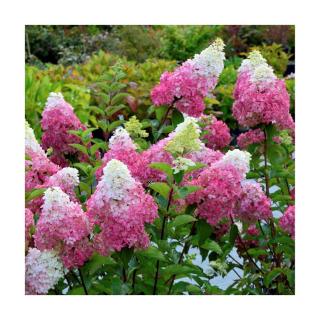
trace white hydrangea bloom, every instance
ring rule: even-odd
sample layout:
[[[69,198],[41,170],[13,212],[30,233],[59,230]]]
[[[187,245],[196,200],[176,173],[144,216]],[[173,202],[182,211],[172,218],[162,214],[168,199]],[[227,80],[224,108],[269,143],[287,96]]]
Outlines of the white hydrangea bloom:
[[[225,57],[224,49],[225,45],[222,39],[218,38],[207,48],[203,50],[200,54],[196,54],[191,62],[195,67],[197,69],[197,73],[208,78],[213,77],[218,77],[222,71],[224,67],[224,63]]]
[[[49,181],[53,178],[57,178],[62,182],[60,183],[64,183],[75,186],[75,187],[79,185],[80,181],[79,180],[79,173],[77,169],[76,168],[66,167],[57,172],[56,174],[50,177]]]
[[[135,182],[128,168],[125,164],[118,160],[112,159],[106,165],[103,170],[104,175],[103,176],[102,181],[108,186],[107,193],[110,199],[120,200],[125,198],[128,191],[134,186]]]
[[[184,171],[193,166],[195,166],[195,164],[192,160],[182,157],[177,157],[173,162],[174,168],[173,166],[174,172],[175,174],[181,171]]]
[[[124,149],[137,149],[137,147],[132,140],[127,130],[122,127],[118,127],[114,132],[112,136],[109,140],[109,145],[110,149],[117,145],[117,146],[121,145]]]
[[[216,165],[230,164],[237,168],[244,178],[245,176],[249,171],[250,169],[251,154],[249,152],[240,150],[239,149],[235,149],[233,150],[229,150],[222,158],[222,159],[217,162]]]
[[[59,104],[63,102],[65,102],[62,93],[58,92],[59,93],[51,92],[48,97],[46,102],[45,109],[50,109],[55,107]],[[71,106],[70,106],[71,108],[73,107]]]
[[[25,269],[26,291],[27,294],[45,294],[57,284],[60,279],[64,276],[63,269],[63,265],[60,259],[55,251],[51,250],[47,250],[41,251],[35,248],[30,248],[27,256],[25,262]]]
[[[194,117],[189,116],[185,114],[183,114],[184,118],[184,121],[178,124],[174,132],[176,134],[183,131],[190,125],[200,134],[201,132],[200,126],[198,124],[198,119]]]
[[[63,208],[69,206],[70,202],[71,202],[69,196],[65,193],[62,191],[60,187],[49,187],[44,193],[44,194],[43,198],[44,202],[42,206],[44,212],[50,213],[50,218],[52,219],[59,218],[59,216],[55,217],[56,211],[57,210],[53,210],[53,206],[55,208]]]
[[[242,64],[238,70],[238,72],[249,72],[251,76],[251,81],[255,83],[258,83],[271,82],[276,79],[273,69],[271,66],[269,66],[266,60],[261,54],[259,51],[255,50],[249,54],[247,59],[243,60]]]
[[[27,154],[33,152],[40,155],[45,156],[46,156],[44,151],[36,139],[33,129],[32,129],[27,121],[25,121],[25,150]]]

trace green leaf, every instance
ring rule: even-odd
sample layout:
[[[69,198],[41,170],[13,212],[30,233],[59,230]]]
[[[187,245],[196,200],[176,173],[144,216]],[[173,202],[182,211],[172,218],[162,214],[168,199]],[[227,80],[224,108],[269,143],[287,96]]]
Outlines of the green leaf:
[[[189,293],[194,294],[200,294],[202,293],[201,289],[198,286],[192,285],[191,284],[187,286],[186,289]]]
[[[171,166],[169,164],[161,162],[154,162],[150,164],[149,167],[163,172],[166,173],[167,176],[171,177],[173,176],[173,172]]]
[[[69,144],[69,145],[83,153],[87,155],[88,155],[88,152],[86,147],[82,145],[78,144]]]
[[[275,280],[282,272],[283,274],[283,270],[279,268],[276,268],[274,269],[267,274],[264,279],[264,284],[267,286],[265,287],[269,287],[273,280]]]
[[[88,275],[92,275],[98,270],[105,265],[116,265],[116,263],[114,259],[112,257],[108,256],[107,257],[99,255],[100,254],[95,254],[91,257],[90,261],[85,264],[84,269],[90,274]]]
[[[84,295],[85,293],[83,287],[75,287],[71,289],[68,293],[68,295]]]
[[[120,105],[116,106],[108,107],[106,110],[106,114],[109,116],[111,116],[121,110],[125,108],[128,108],[124,105]]]
[[[167,106],[160,106],[162,107],[157,107],[155,108],[156,118],[160,123],[165,114],[168,108]]]
[[[46,190],[46,188],[40,188],[38,189],[33,189],[30,193],[29,191],[26,195],[26,202],[28,202],[38,197],[43,195]]]
[[[89,171],[88,171],[90,166],[88,164],[82,163],[74,163],[73,166],[79,169],[84,173],[87,175],[88,175]]]
[[[181,183],[183,179],[184,173],[183,171],[179,171],[179,172],[173,174],[175,180],[177,184],[180,184]]]
[[[221,253],[222,255],[222,250],[219,245],[214,241],[209,239],[205,241],[205,243],[201,245],[201,248],[212,251],[220,255]]]
[[[190,194],[202,188],[199,186],[183,186],[185,187],[178,188],[175,195],[174,194],[174,199],[183,199],[187,197]]]
[[[252,249],[248,249],[248,252],[251,256],[256,257],[263,255],[267,255],[268,253],[267,254],[266,250],[258,248],[250,248]]]
[[[179,226],[184,225],[197,220],[197,219],[192,216],[188,215],[181,215],[177,216],[174,220],[172,224],[174,227],[178,227]]]
[[[165,278],[169,278],[174,275],[187,274],[189,274],[195,270],[194,268],[187,266],[186,266],[179,264],[171,264],[173,265],[166,266],[163,271],[163,274]]]
[[[197,222],[196,228],[197,230],[197,234],[199,237],[199,244],[201,244],[205,242],[205,240],[209,238],[212,232],[212,227],[205,221],[201,219]]]
[[[113,97],[111,101],[111,105],[116,105],[123,102],[124,99],[130,95],[127,93],[119,93],[117,94]]]
[[[118,127],[126,121],[124,120],[116,120],[118,121],[113,121],[111,124],[110,123],[108,128],[109,132],[110,132],[117,128]]]
[[[167,199],[169,196],[170,191],[171,189],[167,183],[161,182],[155,182],[157,183],[153,183],[149,184],[149,187],[160,194],[161,195],[165,198]]]
[[[175,108],[172,113],[172,122],[175,128],[180,122],[181,124],[184,120],[184,117],[182,113],[177,109]]]
[[[190,167],[186,170],[183,172],[186,174],[199,169],[206,167],[208,165],[198,162],[196,162],[195,165]]]
[[[238,229],[237,225],[233,224],[232,225],[230,230],[229,239],[230,245],[232,245],[233,246],[238,235]]]
[[[137,255],[140,255],[144,257],[158,260],[163,261],[165,261],[166,260],[164,256],[161,251],[158,248],[151,246],[145,250],[137,251]]]

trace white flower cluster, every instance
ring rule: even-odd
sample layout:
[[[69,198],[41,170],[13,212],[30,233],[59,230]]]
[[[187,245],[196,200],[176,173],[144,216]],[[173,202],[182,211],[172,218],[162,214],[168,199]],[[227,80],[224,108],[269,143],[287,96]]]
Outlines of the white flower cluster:
[[[44,193],[44,194],[43,198],[44,202],[42,206],[43,212],[44,212],[50,213],[50,217],[51,221],[52,219],[59,218],[60,215],[60,214],[56,212],[60,211],[59,208],[64,208],[70,205],[71,201],[68,195],[62,191],[60,187],[49,187]],[[58,214],[59,216],[54,216]]]
[[[218,77],[222,71],[224,67],[224,63],[225,57],[224,49],[225,45],[222,39],[217,38],[209,47],[203,50],[200,54],[196,54],[190,62],[196,67],[197,73],[208,78],[214,77]]]
[[[112,149],[113,149],[114,146],[121,146],[125,149],[137,149],[137,147],[132,140],[127,130],[122,127],[118,127],[114,132],[112,136],[109,140],[109,148]]]
[[[231,150],[229,150],[222,158],[222,159],[217,162],[216,165],[227,164],[228,164],[232,165],[238,169],[241,174],[242,174],[244,178],[249,171],[250,171],[250,167],[251,155],[249,152],[240,150],[238,149]]]
[[[50,109],[55,107],[59,104],[63,102],[65,102],[64,99],[63,95],[60,92],[56,93],[55,92],[51,92],[48,97],[46,102],[45,109]],[[73,107],[71,106],[70,106],[71,108]]]
[[[52,178],[57,179],[62,183],[74,186],[74,187],[78,186],[80,182],[79,179],[79,173],[77,169],[76,168],[66,167],[57,172],[56,174],[50,177],[49,182],[51,179]]]
[[[32,129],[27,121],[25,121],[25,150],[28,155],[31,152],[33,152],[40,155],[45,156],[45,153],[36,139],[33,129]]]
[[[128,168],[125,164],[118,160],[112,158],[103,169],[104,176],[103,174],[102,181],[108,186],[107,193],[109,198],[116,200],[121,200],[125,198],[127,194],[128,190],[129,190],[134,186],[135,182]]]
[[[255,50],[248,55],[248,59],[243,60],[243,61],[238,71],[241,72],[249,72],[251,76],[251,81],[257,83],[267,82],[271,82],[276,79],[276,76],[274,75],[273,68],[269,66],[266,60],[261,54],[259,51]]]
[[[175,174],[181,171],[184,171],[191,167],[195,166],[195,164],[192,160],[182,157],[178,157],[173,161],[173,165],[174,173]]]
[[[26,294],[45,294],[57,284],[60,279],[64,276],[63,271],[63,266],[60,260],[55,251],[50,250],[40,251],[35,248],[30,248],[27,256],[26,257],[25,266]]]
[[[176,134],[181,132],[192,126],[197,133],[201,134],[201,130],[199,125],[198,123],[198,119],[194,117],[189,116],[185,114],[183,114],[184,118],[184,121],[178,124],[173,133]]]

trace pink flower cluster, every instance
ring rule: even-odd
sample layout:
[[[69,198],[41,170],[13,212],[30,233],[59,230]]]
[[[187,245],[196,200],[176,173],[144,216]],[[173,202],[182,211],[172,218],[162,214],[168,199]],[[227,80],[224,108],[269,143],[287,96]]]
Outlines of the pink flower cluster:
[[[187,204],[197,204],[197,214],[202,218],[208,221],[208,223],[214,226],[223,218],[229,218],[233,213],[236,207],[236,205],[241,194],[241,184],[242,176],[234,166],[226,164],[227,165],[219,166],[213,165],[203,170],[199,177],[190,182],[190,185],[201,186],[199,187],[203,188],[191,194],[187,197]]]
[[[99,181],[103,173],[103,169],[110,160],[116,159],[122,162],[127,165],[133,177],[138,180],[142,182],[145,175],[146,164],[143,157],[136,151],[136,147],[134,143],[125,129],[120,127],[115,130],[113,135],[109,141],[109,150],[105,153],[103,158],[101,167],[96,171],[96,177]]]
[[[271,205],[271,201],[264,193],[260,185],[255,182],[247,181],[242,183],[242,191],[239,200],[238,208],[235,212],[235,216],[241,220],[250,223],[254,223],[258,220],[266,220],[272,217]]]
[[[264,133],[261,129],[257,128],[257,129],[250,130],[241,134],[237,137],[237,143],[240,149],[247,149],[249,145],[254,144],[258,144],[264,141],[265,137],[264,138]]]
[[[294,205],[290,205],[286,210],[283,215],[279,220],[279,225],[282,229],[290,234],[293,239],[295,239],[295,207]]]
[[[182,112],[194,117],[200,117],[205,107],[205,105],[203,100],[208,93],[209,89],[214,87],[218,80],[215,78],[208,79],[195,73],[193,64],[187,61],[173,72],[164,72],[160,79],[160,84],[153,88],[151,95],[152,100],[155,105],[170,105],[175,104],[175,107]]]
[[[70,130],[86,130],[86,128],[80,121],[75,114],[71,105],[66,102],[61,94],[50,93],[44,110],[42,114],[41,126],[43,131],[42,144],[45,150],[52,148],[53,150],[53,154],[50,159],[63,167],[68,165],[68,160],[64,157],[67,155],[77,155],[78,151],[68,144],[77,144],[81,143],[80,138],[67,132]]]
[[[280,129],[285,129],[294,130],[294,123],[289,111],[290,105],[290,100],[284,80],[277,79],[273,73],[272,69],[266,62],[259,52],[255,51],[249,55],[249,59],[244,60],[239,70],[239,74],[237,80],[234,91],[233,115],[242,127],[254,127],[260,124],[274,124]]]
[[[192,60],[188,60],[172,72],[164,72],[160,79],[160,84],[154,87],[151,93],[152,102],[157,106],[162,105],[175,105],[176,108],[182,112],[194,117],[200,117],[205,107],[203,99],[208,95],[209,90],[214,88],[216,86],[218,78],[223,68],[223,62],[225,58],[223,50],[224,50],[224,42],[220,39],[216,39],[215,42],[199,54],[196,54]]]
[[[209,132],[203,137],[209,141],[205,144],[210,148],[215,149],[221,149],[227,146],[231,141],[230,129],[229,128],[224,122],[215,118],[213,118],[212,123],[203,129]]]
[[[36,247],[42,251],[46,249],[54,249],[58,251],[65,267],[70,268],[77,266],[81,266],[91,255],[92,251],[87,239],[90,233],[88,217],[83,211],[80,204],[70,201],[69,196],[62,191],[59,187],[54,187],[46,190],[44,197],[44,202],[39,220],[37,223],[36,230],[34,237]],[[69,252],[73,250],[81,251],[81,253],[73,256],[65,253],[65,251]],[[83,247],[85,243],[87,246]]]
[[[101,231],[94,236],[94,247],[100,254],[105,255],[114,250],[119,251],[125,247],[130,247],[146,248],[149,244],[149,238],[144,228],[144,223],[152,223],[157,216],[157,207],[151,195],[145,193],[144,189],[141,183],[132,177],[127,167],[120,161],[114,159],[109,161],[103,170],[104,174],[101,179],[94,193],[87,202],[88,213],[91,225],[94,230],[97,225]]]

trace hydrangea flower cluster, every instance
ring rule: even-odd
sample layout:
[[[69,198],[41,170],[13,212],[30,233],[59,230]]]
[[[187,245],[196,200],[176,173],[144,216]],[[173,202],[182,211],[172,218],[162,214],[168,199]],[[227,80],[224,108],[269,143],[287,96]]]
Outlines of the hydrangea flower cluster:
[[[264,133],[260,128],[255,129],[251,130],[250,130],[241,134],[237,137],[237,143],[240,149],[247,149],[249,145],[254,144],[258,144],[264,141],[265,138]]]
[[[137,116],[132,116],[124,125],[127,132],[134,138],[145,138],[149,136],[149,135],[147,131],[142,129],[142,123],[135,117]]]
[[[182,123],[178,124],[174,132],[169,135],[169,139],[168,143],[164,146],[164,150],[165,150],[175,156],[181,156],[193,152],[199,151],[204,146],[200,139],[200,135],[201,131],[199,126],[197,123],[195,118],[189,117],[185,117],[185,119]]]
[[[266,61],[258,51],[252,51],[247,58],[242,63],[238,71],[238,77],[234,92],[235,101],[233,105],[233,115],[237,120],[241,126],[248,127],[254,127],[260,124],[275,124],[278,128],[294,130],[294,123],[289,111],[290,105],[290,99],[284,81],[276,78],[271,67],[267,63]]]
[[[190,168],[191,167],[195,166],[195,163],[191,160],[187,158],[179,157],[173,161],[173,164],[174,174],[181,172],[179,171],[184,171]]]
[[[80,121],[75,114],[71,105],[65,101],[61,93],[55,93],[51,92],[49,96],[44,110],[42,114],[41,126],[43,131],[42,144],[45,150],[53,147],[53,154],[51,157],[52,161],[62,166],[67,166],[68,162],[65,156],[68,155],[74,155],[78,154],[78,151],[68,144],[78,144],[81,142],[80,138],[67,132],[70,130],[86,130],[86,128]]]
[[[109,161],[103,170],[103,175],[94,193],[87,202],[88,213],[92,228],[96,226],[100,227],[100,232],[96,234],[93,241],[96,250],[100,253],[104,255],[113,250],[118,251],[125,247],[131,247],[146,248],[149,243],[149,238],[144,229],[144,224],[153,222],[157,215],[157,207],[152,197],[148,194],[146,194],[140,182],[136,181],[132,176],[127,166],[119,160],[114,159]]]
[[[32,295],[37,294],[45,294],[57,284],[60,279],[64,276],[63,271],[63,266],[58,256],[55,251],[51,250],[47,250],[41,251],[35,248],[30,248],[25,260],[25,288],[26,294]]]
[[[173,72],[164,72],[160,79],[160,84],[154,87],[151,93],[152,102],[157,106],[162,105],[173,105],[182,112],[195,117],[200,117],[205,107],[203,100],[207,95],[210,89],[215,87],[218,78],[223,69],[223,62],[225,58],[224,51],[224,44],[221,39],[217,39],[213,44],[199,54],[197,54],[191,61],[190,59],[185,62]]]
[[[191,194],[187,198],[187,203],[192,204],[196,203],[197,205],[196,213],[202,218],[208,221],[208,223],[214,226],[224,218],[229,218],[233,213],[241,194],[241,185],[242,177],[238,170],[231,164],[226,164],[223,166],[218,166],[214,164],[202,171],[199,177],[188,183],[191,185],[201,186],[199,187],[203,188]]]
[[[266,196],[261,187],[258,183],[250,181],[246,181],[242,183],[242,192],[239,200],[239,204],[235,216],[237,217],[242,221],[250,223],[254,223],[259,220],[266,220],[272,217],[271,204],[271,200]]]
[[[295,239],[295,207],[294,205],[290,205],[286,210],[283,215],[279,220],[279,225],[283,230],[287,232],[291,235],[292,239]]]
[[[215,149],[221,149],[227,146],[231,141],[230,129],[229,128],[223,121],[219,120],[218,120],[214,117],[210,125],[206,126],[204,130],[208,131],[208,133],[204,135],[204,138],[208,140],[207,141],[206,145],[210,148]]]
[[[232,150],[229,150],[216,164],[216,166],[220,166],[231,165],[235,167],[244,179],[246,175],[250,170],[250,165],[251,155],[249,152],[236,149]]]
[[[103,158],[101,167],[96,171],[96,177],[98,181],[103,174],[103,169],[108,162],[113,159],[117,159],[127,165],[133,177],[143,182],[145,173],[146,162],[145,158],[140,155],[136,150],[136,146],[132,140],[127,130],[121,127],[118,127],[113,134],[109,141],[109,150],[105,153]]]
[[[67,167],[60,170],[56,173],[49,177],[45,183],[37,186],[37,188],[60,187],[62,191],[70,197],[71,201],[78,202],[78,200],[75,193],[74,188],[79,185],[79,174],[77,169],[69,167]],[[41,207],[43,203],[43,197],[39,197],[32,200],[27,206],[34,212],[39,212]]]
[[[26,191],[30,191],[37,186],[42,184],[46,182],[51,175],[56,173],[59,169],[59,166],[56,165],[48,159],[44,151],[39,144],[36,139],[33,130],[29,125],[28,122],[25,122],[25,152],[29,159],[25,161],[26,172],[25,177],[25,187]]]
[[[44,202],[34,237],[36,247],[41,250],[50,249],[55,249],[60,253],[63,253],[64,249],[69,250],[71,247],[76,248],[79,242],[82,244],[84,239],[89,236],[90,232],[89,226],[89,222],[79,203],[72,202],[67,194],[62,191],[60,187],[55,187],[46,189],[44,196]],[[64,260],[65,256],[62,254],[61,257],[66,268],[82,265],[90,256],[92,252],[89,246],[86,250],[85,260],[77,261]]]

